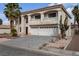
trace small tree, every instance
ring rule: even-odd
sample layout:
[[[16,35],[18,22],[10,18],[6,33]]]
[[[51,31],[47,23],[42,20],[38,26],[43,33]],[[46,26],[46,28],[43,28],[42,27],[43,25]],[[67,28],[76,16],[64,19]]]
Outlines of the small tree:
[[[74,10],[73,8],[72,12],[74,16],[74,26],[75,34],[79,34],[79,9],[77,4],[75,7],[74,5]],[[76,23],[75,25],[76,21],[78,25],[78,29],[75,28]]]
[[[3,22],[1,18],[0,20],[0,24],[1,26]]]
[[[62,22],[62,16],[59,18],[61,18],[60,21],[60,26],[61,34],[61,38],[65,38],[66,34],[66,32],[68,29],[69,28],[68,23],[68,18],[66,17],[64,21],[64,25]]]
[[[14,37],[18,36],[17,35],[17,33],[16,29],[12,29],[12,31],[11,35]]]

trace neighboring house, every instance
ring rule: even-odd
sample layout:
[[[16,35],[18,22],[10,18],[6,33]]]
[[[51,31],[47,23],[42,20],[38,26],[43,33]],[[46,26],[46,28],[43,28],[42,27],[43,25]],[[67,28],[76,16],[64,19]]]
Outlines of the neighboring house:
[[[68,21],[69,29],[68,29],[66,34],[68,35],[66,36],[71,36],[71,25],[70,18],[71,18],[69,14],[68,14],[66,10],[62,4],[60,4],[58,5],[50,6],[38,9],[24,12],[22,13],[21,18],[16,21],[16,28],[19,36],[32,35],[48,36],[58,36],[60,33],[60,27],[59,29],[60,25],[59,27],[60,22],[60,18],[62,18],[64,22],[64,20],[66,16],[68,17]]]
[[[0,25],[0,34],[7,34],[5,33],[9,34],[10,32],[10,26],[8,25]]]

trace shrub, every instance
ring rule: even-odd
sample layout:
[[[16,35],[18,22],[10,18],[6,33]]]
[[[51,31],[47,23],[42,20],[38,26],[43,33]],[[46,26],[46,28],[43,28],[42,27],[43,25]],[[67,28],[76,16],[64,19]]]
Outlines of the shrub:
[[[67,15],[64,21],[64,25],[62,22],[62,17],[60,17],[60,25],[61,37],[64,38],[66,37],[66,31],[67,31],[69,27],[68,24],[68,20]]]
[[[79,30],[75,30],[75,34],[78,35],[79,35]]]
[[[14,37],[15,36],[17,36],[17,32],[16,29],[12,29],[11,31],[11,35]]]

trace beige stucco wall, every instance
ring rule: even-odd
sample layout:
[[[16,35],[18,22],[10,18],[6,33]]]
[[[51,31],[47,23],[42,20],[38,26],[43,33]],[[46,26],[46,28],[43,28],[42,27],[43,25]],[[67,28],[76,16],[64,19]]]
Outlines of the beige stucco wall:
[[[10,29],[0,29],[0,34],[9,33],[10,33]]]
[[[58,15],[57,18],[54,20],[44,19],[44,17],[43,17],[39,20],[31,20],[30,16],[28,20],[29,21],[28,25],[26,23],[26,26],[28,26],[28,31],[28,35],[31,35],[31,27],[29,25],[33,25],[44,24],[57,24],[58,22]],[[39,12],[36,12],[41,14],[42,12],[42,14],[49,11],[58,11],[62,9],[58,8],[56,9],[51,9]],[[29,13],[28,15],[35,14],[33,13]]]
[[[68,16],[68,22],[69,28],[66,32],[67,37],[68,36],[71,36],[71,24],[70,20],[71,20]],[[63,22],[61,23],[64,23],[64,21],[67,15],[63,12],[65,11],[63,11],[61,9],[62,15]]]
[[[60,16],[62,15],[63,22],[64,22],[66,15],[64,11],[60,8],[56,8],[58,9],[53,9],[49,10],[51,9],[48,10],[37,12],[34,13],[40,13],[42,16],[41,20],[37,21],[36,20],[32,21],[30,17],[31,14],[35,14],[33,13],[25,14],[28,15],[28,24],[26,24],[26,21],[23,17],[23,15],[21,15],[22,19],[21,21],[22,21],[20,26],[19,24],[17,30],[18,28],[18,35],[23,35],[21,36],[25,35],[25,27],[28,27],[28,35],[31,35],[31,27],[28,25],[32,25],[33,23],[33,25],[42,24],[57,24],[58,23],[59,24],[60,20]],[[58,11],[57,21],[53,20],[52,21],[48,20],[44,20],[43,17],[43,13],[49,11],[54,11],[52,10],[56,11],[54,10]],[[69,20],[68,23],[70,27],[69,26],[69,30],[68,28],[66,35],[67,33],[67,36],[71,36],[71,32],[70,19],[67,20]],[[21,33],[19,29],[19,28],[21,27]],[[60,33],[60,29],[58,28],[59,33]],[[54,21],[55,21],[55,22],[54,23]],[[58,26],[59,26],[59,25],[58,25]]]

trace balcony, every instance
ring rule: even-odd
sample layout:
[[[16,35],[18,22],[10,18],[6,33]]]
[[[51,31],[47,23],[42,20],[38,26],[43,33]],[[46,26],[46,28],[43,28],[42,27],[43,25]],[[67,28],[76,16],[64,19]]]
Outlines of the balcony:
[[[43,13],[39,14],[35,14],[31,15],[31,18],[29,22],[29,25],[35,25],[48,24],[57,24],[58,22],[58,12],[56,11],[50,11]]]
[[[53,17],[55,18],[45,18],[41,20],[42,19],[34,19],[29,21],[29,25],[35,25],[48,24],[57,24],[58,22],[58,17]]]

